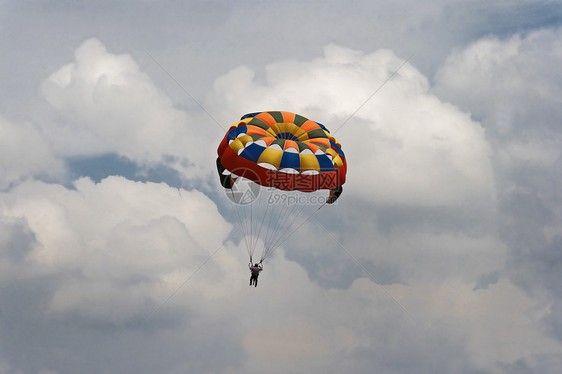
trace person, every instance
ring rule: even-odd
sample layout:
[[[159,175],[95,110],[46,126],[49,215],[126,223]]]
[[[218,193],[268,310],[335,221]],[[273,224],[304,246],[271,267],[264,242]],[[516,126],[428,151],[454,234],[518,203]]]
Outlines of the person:
[[[252,263],[250,261],[249,266],[248,264],[251,273],[250,282],[250,286],[253,284],[257,287],[259,273],[263,270],[263,266],[261,264],[255,263],[252,267]]]

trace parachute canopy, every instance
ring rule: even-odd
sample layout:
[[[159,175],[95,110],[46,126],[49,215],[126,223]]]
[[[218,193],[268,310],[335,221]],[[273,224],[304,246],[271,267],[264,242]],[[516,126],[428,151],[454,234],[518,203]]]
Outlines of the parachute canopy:
[[[340,144],[323,125],[294,113],[278,111],[269,111],[248,114],[242,117],[240,121],[232,125],[218,147],[217,167],[226,169],[235,175],[247,178],[262,186],[271,187],[288,191],[296,190],[309,192],[321,189],[338,190],[345,182],[347,166],[345,157]],[[223,177],[221,184],[227,188],[226,182]]]

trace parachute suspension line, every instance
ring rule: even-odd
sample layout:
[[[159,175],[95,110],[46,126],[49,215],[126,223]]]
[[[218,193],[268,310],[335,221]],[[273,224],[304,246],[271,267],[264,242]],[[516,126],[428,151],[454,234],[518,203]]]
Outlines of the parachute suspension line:
[[[244,230],[243,234],[245,235],[245,239],[247,250],[250,256],[252,256],[253,252],[251,240],[252,235],[251,237],[252,228],[250,224],[250,221],[248,217],[249,215],[248,211],[250,208],[246,206],[240,205],[237,209],[241,210],[243,214],[241,218],[243,226],[244,226]]]
[[[262,259],[265,258],[265,255],[269,246],[274,239],[277,233],[283,225],[279,222],[286,222],[287,213],[288,207],[287,209],[288,204],[283,204],[281,209],[277,209],[278,213],[275,222],[273,222],[273,213],[269,218],[269,223],[267,229],[267,234],[264,240],[264,246],[262,254]],[[275,203],[273,198],[272,200],[273,189],[267,201],[271,204]]]
[[[257,234],[253,239],[253,251],[251,252],[254,252],[261,234],[261,233],[265,219],[266,216],[269,209],[269,204],[266,204],[265,209],[263,209],[263,214],[260,221],[260,225]],[[260,212],[262,211],[262,199],[258,199],[258,207],[257,211]]]
[[[268,256],[287,241],[291,236],[307,222],[328,202],[324,202],[321,206],[318,207],[315,211],[296,227],[286,236],[285,237],[281,236],[282,240],[276,242],[271,248],[268,253],[266,257]],[[291,225],[291,227],[293,226],[295,225]]]
[[[301,206],[300,210],[292,220],[290,224],[283,225],[283,222],[289,222],[289,218],[293,213],[297,207],[297,204],[293,204],[289,210],[289,204],[283,204],[283,208],[281,210],[276,223],[272,227],[274,228],[272,234],[267,240],[264,246],[264,252],[262,258],[266,258],[272,247],[272,245],[280,239],[284,233],[286,233],[291,224],[295,222],[302,213],[305,208],[305,204]]]
[[[250,203],[250,225],[251,229],[250,234],[250,244],[252,248],[251,250],[252,254],[255,252],[256,242],[255,237],[256,239],[256,233],[255,235],[256,230],[254,224],[254,215],[256,215],[256,221],[259,217],[259,207],[254,213],[254,206],[253,208],[254,202]]]
[[[239,227],[240,227],[245,244],[246,252],[247,250],[249,256],[251,256],[252,255],[249,240],[249,236],[247,232],[248,231],[244,220],[241,216],[236,207],[233,207],[234,210],[236,210],[236,214],[238,218]]]
[[[249,256],[252,257],[252,254],[246,227],[240,215],[239,209],[235,206],[236,204],[235,202],[234,204],[235,198],[234,193],[231,188],[231,193],[233,197],[233,201],[231,202],[231,206],[234,211],[236,212],[236,217],[237,215],[239,225],[242,232],[243,238],[245,242],[247,251]]]
[[[289,238],[307,222],[327,203],[325,202],[320,206],[301,222],[297,226],[295,220],[292,225],[289,226],[276,242],[272,245],[270,249],[271,253],[286,242]],[[298,214],[302,213],[302,208],[300,213]],[[284,234],[290,232],[286,235]]]
[[[281,216],[283,215],[286,209],[286,205],[284,203],[281,208],[282,209],[277,209],[278,213],[275,222],[273,222],[274,214],[272,213],[269,218],[269,222],[266,233],[264,241],[264,247],[263,251],[264,253],[267,249],[272,237],[275,233],[278,228],[279,228]],[[273,189],[269,197],[268,201],[270,204],[274,202],[271,198],[273,193]],[[264,257],[262,253],[262,258]]]
[[[247,233],[248,251],[251,258],[254,254],[256,245],[254,235],[255,230],[254,219],[254,201],[252,201],[248,204],[245,204],[242,209],[244,210],[244,221],[248,230]]]
[[[267,257],[278,247],[277,243],[279,243],[282,239],[291,229],[296,223],[299,218],[302,214],[305,208],[304,204],[292,219],[291,223],[287,225],[276,235],[275,239],[269,242],[264,252],[263,257]],[[293,210],[297,206],[293,206]]]
[[[254,205],[252,201],[251,203],[247,204],[250,206],[248,207],[249,213],[249,219],[247,216],[247,219],[249,223],[249,240],[248,238],[251,247],[249,252],[253,255],[255,251],[255,240],[254,213]]]
[[[250,227],[249,234],[249,240],[251,244],[253,240],[253,204],[251,203],[247,205],[249,205],[249,229]],[[254,251],[254,248],[251,248],[251,252],[253,255]]]
[[[276,235],[276,239],[269,243],[268,250],[272,247],[274,247],[274,244],[279,241],[286,234],[299,218],[303,213],[306,207],[306,205],[302,205],[301,204],[300,209],[292,219],[291,218],[291,223],[285,226],[282,233],[278,235]],[[294,210],[296,209],[298,205],[294,204],[290,212],[288,212],[287,217],[288,217],[293,214]],[[280,230],[284,227],[282,226],[283,225],[279,226],[278,230]]]
[[[294,205],[290,210],[286,205],[280,210],[275,222],[271,226],[271,230],[270,234],[266,239],[264,246],[264,252],[266,252],[272,242],[276,241],[277,236],[282,229],[286,222],[288,222],[288,218],[294,209]]]
[[[264,215],[264,221],[262,222],[265,222],[267,218],[268,223],[266,224],[265,235],[263,236],[264,240],[264,248],[262,251],[262,260],[263,258],[263,250],[265,250],[267,242],[271,232],[272,222],[273,218],[275,214],[275,211],[272,207],[270,215],[269,213],[266,219]],[[271,194],[274,192],[270,192],[270,194],[268,198],[268,207],[271,205],[270,200]]]

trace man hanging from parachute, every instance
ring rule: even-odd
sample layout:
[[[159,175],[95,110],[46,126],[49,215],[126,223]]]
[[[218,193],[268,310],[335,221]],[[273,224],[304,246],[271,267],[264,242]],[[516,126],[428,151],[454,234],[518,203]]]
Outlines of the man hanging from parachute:
[[[256,263],[252,266],[252,260],[250,257],[249,268],[251,273],[250,282],[249,286],[250,285],[251,287],[253,283],[257,288],[258,278],[260,273],[263,269],[263,265],[260,263],[261,264]]]
[[[326,204],[333,204],[342,193],[347,169],[346,159],[340,144],[323,125],[294,113],[278,111],[248,113],[230,127],[218,148],[218,157],[216,162],[220,183],[225,189],[230,200],[235,203],[241,231],[243,234],[250,260],[249,268],[252,273],[250,284],[257,286],[258,275],[263,269],[263,261],[291,236],[299,227]],[[298,226],[297,219],[305,209],[297,204],[273,204],[280,193],[292,193],[309,194],[317,191],[330,193],[322,200],[318,200],[319,207]],[[252,256],[260,240],[263,240],[263,253],[259,262],[252,266]],[[260,188],[269,190],[267,203],[262,204],[258,197]],[[249,183],[250,189],[242,189],[238,188]],[[263,204],[263,213],[257,211]]]

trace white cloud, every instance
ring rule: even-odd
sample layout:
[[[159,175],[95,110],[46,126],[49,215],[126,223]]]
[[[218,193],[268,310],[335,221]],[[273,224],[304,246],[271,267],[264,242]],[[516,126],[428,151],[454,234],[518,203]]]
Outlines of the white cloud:
[[[501,188],[499,192],[502,218],[499,222],[503,227],[503,236],[511,243],[515,262],[523,261],[519,265],[528,270],[528,260],[516,257],[532,249],[533,258],[551,251],[553,238],[547,232],[556,233],[562,221],[558,188],[560,181],[560,144],[562,140],[560,129],[560,119],[562,115],[562,74],[560,68],[562,61],[562,28],[544,28],[525,33],[520,33],[504,39],[492,36],[481,39],[451,54],[437,75],[435,91],[441,96],[446,96],[481,119],[487,130],[488,137],[494,145],[494,162]],[[546,275],[542,272],[533,276],[542,277]]]
[[[396,372],[406,372],[417,367],[417,372],[473,372],[478,371],[503,373],[502,367],[512,364],[518,360],[527,360],[531,363],[541,356],[555,356],[562,353],[562,345],[541,331],[540,319],[546,314],[546,309],[505,279],[486,289],[473,291],[472,286],[459,279],[452,278],[446,283],[431,285],[389,285],[384,287],[408,312],[407,316],[388,296],[381,287],[364,278],[359,278],[347,289],[339,290],[335,289],[323,290],[300,276],[301,271],[284,262],[282,268],[291,270],[279,280],[275,279],[276,274],[263,274],[269,293],[275,298],[266,305],[253,307],[260,312],[259,317],[250,310],[248,314],[254,316],[254,323],[242,339],[250,358],[243,372],[255,373],[267,370],[276,373],[286,372],[290,368],[298,367],[313,373],[331,370],[340,372],[346,368],[358,371],[365,365],[371,370],[383,370],[394,362],[400,362],[401,368]],[[297,276],[299,280],[293,284],[289,281],[290,291],[297,285],[299,292],[278,293],[273,282],[286,284],[288,275]],[[271,267],[282,269],[278,261]],[[247,317],[239,317],[248,323]]]
[[[411,229],[383,235],[379,234],[370,241],[371,245],[361,246],[359,241],[352,240],[349,244],[350,248],[359,249],[355,254],[373,261],[380,266],[398,269],[401,281],[411,284],[438,284],[446,280],[457,277],[463,279],[466,283],[476,285],[482,275],[503,271],[507,259],[508,251],[505,244],[493,235],[483,234],[476,236],[455,232],[431,232],[431,229],[426,228],[419,230]]]
[[[550,167],[559,156],[559,118],[562,113],[560,105],[562,98],[562,75],[559,68],[562,58],[562,29],[558,28],[551,29],[547,28],[523,34],[516,34],[506,39],[491,37],[481,39],[451,54],[436,76],[436,92],[441,96],[446,96],[482,120],[492,135],[502,146],[503,157],[513,157],[512,163],[528,162],[537,166]]]
[[[9,374],[22,374],[24,373],[20,370],[14,369],[9,363],[2,361],[0,361],[0,370],[2,373]]]
[[[562,62],[562,28],[542,28],[529,32],[516,34],[506,38],[491,36],[483,38],[453,52],[436,75],[435,92],[441,97],[446,97],[481,120],[494,147],[494,165],[499,188],[498,232],[508,249],[507,273],[513,283],[527,290],[533,298],[555,305],[560,293],[557,285],[551,281],[558,276],[557,264],[560,254],[557,235],[562,219],[558,186],[560,182],[560,126],[562,91],[562,76],[559,68]],[[526,347],[527,353],[506,343],[504,355],[520,353],[524,357],[513,361],[507,370],[519,368],[537,372],[550,372],[558,361],[552,353],[533,356],[531,347]],[[530,329],[541,328],[559,340],[555,309],[542,307],[527,325]],[[516,328],[505,336],[508,342],[519,340],[520,329]],[[513,294],[521,291],[513,289],[505,292],[512,297],[504,302],[513,302],[518,298]],[[535,346],[549,347],[551,342],[536,342]],[[486,346],[485,340],[493,342],[495,337],[487,337],[479,344]],[[530,341],[534,341],[537,336],[525,336]]]
[[[43,84],[43,92],[46,99],[57,112],[58,116],[44,129],[50,133],[50,141],[61,154],[69,156],[88,156],[106,153],[115,153],[129,158],[142,164],[156,164],[166,162],[189,178],[193,172],[206,173],[206,169],[201,166],[211,153],[209,145],[215,134],[214,124],[207,118],[203,120],[175,108],[169,98],[153,84],[151,80],[140,68],[129,54],[116,55],[109,52],[98,39],[88,39],[75,51],[75,61],[61,68],[50,76]]]
[[[49,145],[45,140],[40,130],[35,126],[29,123],[16,123],[6,118],[0,114],[0,190],[5,189],[17,183],[26,178],[34,176],[39,176],[55,178],[62,175],[64,171],[63,163],[55,157]]]
[[[189,351],[206,342],[246,358],[228,369],[232,372],[286,372],[297,366],[308,372],[382,370],[399,362],[403,372],[415,369],[423,373],[479,370],[502,373],[502,367],[523,359],[532,366],[539,356],[561,354],[560,344],[540,331],[540,319],[547,313],[546,309],[503,278],[488,288],[474,291],[473,277],[442,270],[442,263],[430,264],[447,249],[447,242],[459,239],[445,237],[425,264],[421,255],[410,261],[430,272],[436,272],[441,281],[419,277],[411,285],[395,284],[384,286],[387,292],[367,278],[357,278],[348,288],[336,289],[324,288],[310,279],[302,265],[286,260],[282,249],[267,263],[258,288],[249,287],[243,247],[228,243],[191,279],[193,273],[226,237],[230,227],[218,214],[212,202],[199,192],[173,189],[163,184],[132,182],[120,177],[111,177],[96,184],[87,179],[76,180],[74,189],[38,182],[27,182],[2,195],[4,218],[25,223],[36,240],[25,258],[28,280],[50,283],[49,318],[56,320],[73,315],[89,320],[112,323],[140,320],[144,329],[173,313],[185,321],[185,328],[157,330],[140,338],[153,344],[180,345]],[[461,261],[475,261],[468,268],[483,269],[478,263],[481,253],[472,258],[460,256]],[[170,367],[191,367],[188,359],[169,363]],[[434,243],[439,240],[421,235],[412,241]],[[165,304],[161,305],[186,279],[190,280]],[[405,313],[388,295],[392,295],[409,313]],[[463,246],[478,246],[466,238]],[[217,358],[200,357],[215,363]],[[419,252],[432,251],[424,246]],[[161,304],[155,315],[149,314]]]
[[[469,285],[457,279],[449,279],[449,281],[434,288],[427,289],[411,288],[405,305],[414,316],[424,321],[428,330],[442,326],[461,332],[467,339],[467,352],[476,366],[488,372],[499,372],[499,365],[513,363],[518,360],[533,359],[542,355],[559,355],[562,351],[562,344],[543,332],[541,328],[541,319],[548,314],[548,306],[537,302],[507,280],[503,279],[487,289],[473,291]]]
[[[363,210],[345,211],[334,237],[347,237],[346,247],[368,267],[368,262],[397,272],[399,281],[384,287],[414,318],[412,322],[377,284],[366,278],[357,278],[361,268],[347,275],[350,285],[333,288],[320,285],[304,265],[287,260],[281,248],[267,265],[258,288],[249,288],[244,247],[228,242],[221,248],[231,228],[208,197],[196,191],[177,190],[163,184],[137,183],[115,176],[96,184],[86,178],[75,181],[73,188],[27,180],[0,196],[0,281],[19,290],[41,289],[45,299],[34,296],[36,335],[52,337],[47,326],[59,326],[58,335],[67,346],[43,345],[40,359],[72,355],[76,366],[83,365],[93,346],[98,365],[127,365],[132,352],[140,362],[147,362],[168,372],[331,372],[506,372],[519,363],[536,372],[556,372],[561,343],[548,337],[541,322],[551,311],[505,279],[505,264],[509,249],[496,235],[494,227],[479,230],[463,219],[447,225],[441,207],[457,213],[472,205],[491,206],[478,212],[495,214],[490,151],[483,129],[470,115],[432,95],[429,81],[409,63],[344,125],[344,121],[404,62],[389,50],[366,53],[330,45],[322,57],[309,61],[283,61],[268,65],[264,81],[250,67],[240,67],[219,78],[205,106],[225,124],[234,122],[240,114],[250,111],[280,109],[295,111],[327,125],[335,133],[348,157],[350,170],[346,193],[358,198]],[[215,126],[199,138],[191,132],[202,122],[175,108],[129,55],[114,55],[93,38],[77,49],[74,62],[58,70],[44,83],[43,93],[59,117],[41,125],[59,155],[94,155],[111,151],[139,162],[157,164],[172,155],[175,168],[187,174],[189,161],[206,171],[220,137]],[[459,99],[454,102],[489,124],[492,117],[506,120],[502,131],[522,126],[505,90],[522,93],[529,80],[510,82],[507,75],[497,81],[505,86],[499,91],[486,81],[519,56],[539,58],[548,49],[526,54],[534,45],[529,38],[521,36],[504,41],[484,40],[474,55],[487,61],[478,72],[478,63],[462,65],[471,58],[452,59],[438,79],[439,89],[460,82],[454,90],[478,93],[474,107]],[[503,149],[510,159],[539,166],[552,165],[560,156],[555,141],[547,147],[534,135],[530,140],[518,138]],[[351,267],[341,265],[348,257],[326,259],[326,252],[337,246],[328,238],[310,234],[304,246],[338,277]],[[401,205],[402,216],[392,218],[368,211],[375,205]],[[32,299],[23,292],[13,299],[11,312]],[[422,216],[391,226],[416,209],[422,207]],[[10,181],[36,174],[15,169]],[[508,97],[501,104],[489,110],[491,97]],[[110,340],[103,329],[106,323],[116,328]],[[495,274],[486,285],[476,287],[485,274]],[[27,325],[29,315],[17,315],[16,321]],[[5,355],[17,365],[19,354]],[[510,71],[526,71],[522,62]],[[544,92],[557,92],[555,83]],[[112,355],[99,348],[100,340]],[[0,360],[1,369],[12,367]],[[521,95],[515,102],[525,106]],[[41,157],[52,159],[48,150]],[[219,247],[215,257],[204,262]]]
[[[324,57],[302,62],[294,60],[275,63],[266,67],[266,82],[257,81],[252,71],[246,67],[240,67],[217,79],[209,104],[215,111],[222,107],[227,114],[276,109],[293,111],[325,124],[342,144],[349,166],[347,187],[350,193],[380,204],[400,204],[418,206],[455,206],[462,203],[487,205],[493,200],[493,179],[489,157],[490,151],[481,126],[455,107],[440,101],[430,93],[427,79],[407,62],[390,81],[365,104],[378,88],[404,63],[390,51],[382,50],[368,54],[331,45],[326,47]]]
[[[555,165],[561,154],[560,149],[555,142],[551,142],[547,139],[537,140],[528,140],[520,139],[518,140],[513,140],[502,149],[499,156],[506,162],[512,162],[516,164],[527,164],[531,166],[542,167],[547,167]]]
[[[4,220],[19,220],[28,224],[28,232],[36,241],[25,256],[25,270],[29,277],[54,277],[60,279],[55,288],[50,304],[52,311],[59,312],[77,311],[81,314],[117,321],[129,318],[145,305],[159,303],[177,284],[165,280],[176,274],[184,278],[191,272],[213,251],[221,246],[231,228],[219,214],[214,204],[201,192],[180,190],[161,184],[133,182],[120,177],[110,177],[97,184],[85,178],[76,181],[72,190],[57,185],[38,182],[26,182],[1,197],[5,205]]]

